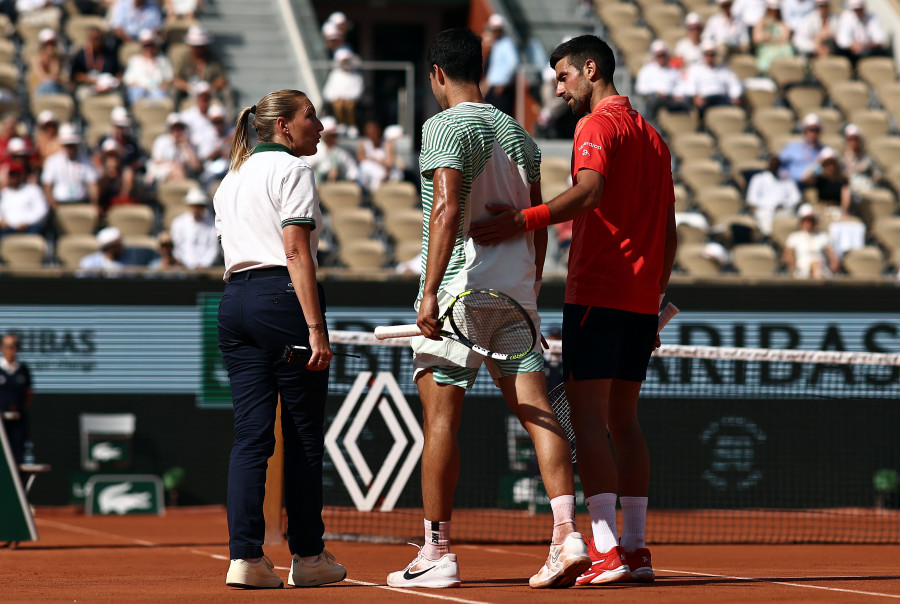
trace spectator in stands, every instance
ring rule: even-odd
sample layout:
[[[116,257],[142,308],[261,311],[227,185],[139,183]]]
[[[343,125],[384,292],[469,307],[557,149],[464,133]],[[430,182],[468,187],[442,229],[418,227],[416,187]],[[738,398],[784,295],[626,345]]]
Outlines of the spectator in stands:
[[[800,230],[793,232],[787,237],[782,259],[793,276],[800,278],[814,278],[819,279],[827,277],[838,271],[839,267],[839,262],[830,245],[828,234],[817,230],[818,218],[813,207],[809,204],[803,204],[798,211],[798,216],[800,220]]]
[[[747,203],[750,207],[757,221],[761,233],[767,236],[771,235],[773,220],[777,214],[786,213],[793,215],[794,210],[801,200],[801,194],[797,185],[787,174],[781,171],[781,161],[774,155],[769,158],[768,169],[757,173],[750,179],[747,189]]]
[[[332,181],[354,181],[358,179],[359,171],[356,160],[351,153],[339,146],[338,141],[338,124],[335,118],[331,116],[326,116],[320,119],[323,127],[322,138],[318,144],[316,154],[306,159],[312,168],[317,183]]]
[[[835,39],[838,49],[838,53],[848,57],[855,65],[858,60],[870,56],[885,56],[889,54],[889,49],[884,31],[879,21],[873,14],[866,12],[865,7],[865,0],[848,0],[846,9],[840,15]]]
[[[0,192],[0,236],[10,233],[27,233],[44,235],[49,208],[45,195],[39,186],[27,182],[27,167],[20,162],[13,162],[8,166],[7,175],[7,182]]]
[[[40,46],[38,50],[32,57],[30,63],[29,88],[35,96],[40,96],[52,94],[65,94],[69,92],[69,80],[64,68],[64,56],[60,53],[58,36],[53,29],[45,28],[39,32],[38,39]]]
[[[739,105],[743,89],[741,82],[731,68],[717,62],[717,45],[711,40],[706,40],[700,44],[704,59],[702,63],[692,66],[687,70],[684,83],[684,92],[685,96],[693,97],[693,102],[702,117],[706,109],[713,106],[730,105]]]
[[[163,17],[159,5],[153,0],[119,0],[110,10],[109,24],[116,36],[123,42],[137,42],[141,31],[146,29],[158,34],[163,24]]]
[[[82,154],[80,148],[82,140],[71,124],[65,124],[60,127],[59,142],[63,146],[62,150],[48,157],[44,163],[41,179],[45,194],[51,208],[55,209],[58,204],[73,203],[91,203],[96,206],[99,202],[98,176],[89,159]]]
[[[757,67],[761,74],[767,74],[770,65],[775,59],[794,56],[794,49],[791,43],[791,30],[783,20],[781,10],[781,0],[765,0],[766,11],[763,17],[757,21],[752,30],[752,38],[756,51]]]
[[[188,127],[192,144],[198,152],[200,158],[205,161],[209,153],[217,146],[218,142],[215,131],[209,113],[212,106],[212,91],[209,83],[200,80],[192,88],[193,104],[179,113]]]
[[[734,0],[730,12],[731,16],[742,23],[748,28],[752,30],[756,25],[765,15],[767,8],[767,0]]]
[[[134,194],[134,170],[123,162],[123,149],[119,142],[113,138],[108,138],[101,144],[101,161],[98,182],[100,213],[105,214],[111,206],[137,203]]]
[[[158,257],[148,264],[148,268],[156,270],[162,270],[182,267],[181,262],[175,257],[174,250],[174,243],[170,234],[166,231],[161,231],[157,237],[157,247]]]
[[[121,148],[123,165],[130,167],[136,173],[144,170],[145,154],[138,141],[131,131],[132,125],[132,120],[127,110],[120,106],[113,109],[110,116],[110,122],[111,130],[99,140],[98,149],[108,140],[115,140]],[[95,156],[99,165],[99,156]]]
[[[349,52],[353,52],[352,48],[346,41],[345,36],[341,31],[337,24],[327,21],[323,25],[321,31],[328,51],[332,60],[338,50],[345,50]]]
[[[365,124],[364,131],[364,136],[358,145],[357,152],[357,160],[359,164],[360,176],[360,181],[363,187],[370,193],[378,189],[385,180],[396,181],[402,179],[402,173],[397,169],[395,153],[393,142],[383,139],[381,125],[374,121],[370,121]]]
[[[335,11],[330,14],[326,21],[329,24],[334,25],[342,36],[346,36],[350,27],[349,21],[345,13],[339,11]]]
[[[332,112],[340,124],[346,127],[350,136],[355,136],[356,124],[356,110],[357,104],[364,91],[364,82],[362,74],[355,67],[356,57],[352,52],[345,49],[337,49],[334,58],[334,65],[327,78],[322,91],[323,97],[330,105]]]
[[[803,181],[809,169],[815,166],[818,157],[823,148],[821,141],[821,121],[817,114],[811,113],[806,116],[803,121],[803,140],[787,143],[779,153],[779,157],[782,167],[787,171],[789,176],[802,188]]]
[[[515,93],[514,83],[516,71],[519,65],[519,55],[515,44],[511,38],[505,34],[506,22],[500,14],[493,14],[487,21],[485,34],[491,39],[490,48],[486,64],[485,75],[482,86],[486,102],[491,104],[506,113],[512,115],[514,109]]]
[[[62,146],[59,141],[59,121],[56,115],[50,110],[43,110],[38,115],[36,121],[35,146],[38,157],[38,165],[43,167],[46,158],[62,149]]]
[[[176,92],[176,106],[183,98],[191,93],[192,87],[199,81],[207,82],[211,87],[213,95],[227,103],[226,90],[228,83],[225,70],[222,64],[209,48],[211,41],[210,35],[201,26],[191,26],[186,34],[185,43],[190,47],[190,51],[184,62],[176,68],[176,76],[173,82]]]
[[[815,0],[815,10],[804,16],[794,32],[793,43],[798,53],[808,58],[829,56],[836,53],[837,49],[835,38],[838,28],[839,16],[832,13],[830,0]]]
[[[35,183],[40,172],[37,155],[33,147],[27,139],[17,137],[10,140],[7,148],[8,158],[0,163],[0,185],[6,186],[8,169],[14,163],[18,163],[25,167],[25,178],[26,182]]]
[[[123,270],[122,256],[124,250],[121,231],[117,228],[111,226],[100,230],[96,235],[98,250],[82,258],[79,264],[79,276],[99,272],[113,275]]]
[[[106,43],[106,35],[99,27],[93,26],[88,29],[85,45],[75,53],[71,66],[71,79],[76,87],[76,97],[80,102],[104,89],[104,80],[109,81],[110,77],[119,80],[122,75],[122,69],[118,59],[118,52]]]
[[[203,4],[202,0],[163,0],[163,10],[167,22],[178,20],[187,20],[191,21],[195,20],[198,13],[202,10]]]
[[[643,97],[645,104],[645,110],[643,114],[654,120],[659,108],[663,107],[670,111],[690,111],[690,104],[686,102],[682,94],[682,75],[681,71],[669,65],[670,55],[668,44],[661,40],[655,40],[650,47],[651,58],[642,66],[637,75],[635,86],[635,92]]]
[[[748,26],[731,14],[732,0],[715,0],[721,11],[710,16],[702,34],[702,40],[712,42],[717,48],[721,48],[725,57],[733,53],[744,53],[748,51],[750,46],[750,40]]]
[[[703,58],[703,53],[700,48],[701,44],[701,37],[704,26],[702,17],[697,12],[692,12],[687,14],[684,20],[684,25],[687,35],[679,39],[676,44],[674,50],[674,55],[673,66],[679,67],[685,69],[702,62]]]
[[[210,139],[204,142],[198,150],[204,163],[204,167],[200,177],[201,182],[208,187],[211,183],[224,177],[229,168],[230,151],[235,127],[227,120],[225,109],[220,105],[212,105],[207,114],[211,122],[213,130]]]
[[[850,213],[851,199],[849,184],[848,180],[844,174],[838,160],[837,152],[832,147],[824,147],[820,152],[815,163],[808,168],[803,181],[805,185],[814,189],[817,193],[818,202],[836,209],[839,208],[839,212],[834,212],[834,219],[847,217]]]
[[[842,158],[843,162],[844,172],[849,181],[851,204],[859,204],[862,194],[874,188],[882,179],[882,173],[874,159],[866,152],[864,139],[860,128],[855,124],[850,123],[844,128],[845,150]]]
[[[783,20],[792,31],[795,31],[805,17],[815,11],[815,4],[816,0],[782,0],[781,8]]]
[[[166,122],[169,131],[158,136],[154,142],[150,160],[147,166],[145,181],[147,185],[155,186],[162,182],[191,178],[200,172],[202,165],[196,150],[190,140],[188,129],[184,120],[179,113],[172,113],[167,117]]]
[[[123,78],[129,103],[133,104],[142,99],[159,99],[166,98],[174,75],[171,63],[167,57],[159,52],[156,33],[148,29],[143,29],[139,34],[139,41],[141,45],[141,51],[129,58]]]
[[[170,230],[174,248],[174,256],[183,265],[188,268],[200,268],[213,266],[219,258],[221,251],[216,232],[214,219],[208,208],[209,199],[205,193],[198,188],[192,188],[186,195],[185,202],[189,207],[189,211],[176,216],[172,222]]]

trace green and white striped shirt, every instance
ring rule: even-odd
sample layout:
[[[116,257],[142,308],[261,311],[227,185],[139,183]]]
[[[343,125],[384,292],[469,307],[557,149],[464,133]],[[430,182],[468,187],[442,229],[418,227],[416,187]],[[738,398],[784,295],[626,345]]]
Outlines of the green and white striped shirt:
[[[479,246],[467,235],[470,223],[488,216],[485,205],[492,202],[506,202],[520,209],[530,207],[530,186],[540,179],[540,150],[525,130],[512,118],[490,105],[466,102],[454,106],[432,117],[424,124],[420,162],[423,210],[422,276],[417,300],[421,301],[427,264],[430,217],[433,203],[433,175],[437,168],[451,168],[462,172],[461,217],[453,253],[440,287],[450,296],[475,287],[488,287],[503,291],[518,301],[527,309],[536,309],[533,290],[535,272],[533,234],[527,233],[495,246]]]

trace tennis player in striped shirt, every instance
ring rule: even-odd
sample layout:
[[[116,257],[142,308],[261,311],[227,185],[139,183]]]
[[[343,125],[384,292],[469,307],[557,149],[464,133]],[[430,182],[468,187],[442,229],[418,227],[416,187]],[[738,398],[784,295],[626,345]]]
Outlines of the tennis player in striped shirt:
[[[395,587],[455,587],[461,583],[456,555],[450,552],[450,531],[453,496],[459,473],[459,450],[456,438],[465,392],[471,387],[485,358],[462,345],[437,336],[439,316],[454,296],[468,289],[482,287],[500,290],[521,303],[539,329],[537,302],[547,238],[546,230],[531,232],[490,247],[477,246],[467,233],[470,222],[487,217],[486,204],[501,199],[523,209],[540,204],[540,151],[527,133],[510,117],[485,102],[479,88],[482,72],[481,40],[468,29],[450,29],[439,34],[429,50],[430,82],[442,111],[425,122],[420,160],[424,221],[422,276],[417,303],[417,322],[424,335],[413,339],[415,379],[423,406],[425,442],[422,460],[422,486],[425,517],[425,546],[405,569],[391,573],[386,582]],[[530,580],[531,587],[569,587],[590,564],[586,546],[575,528],[573,475],[570,448],[549,406],[541,352],[535,351],[516,361],[486,362],[507,403],[532,438],[554,517],[551,551],[544,566]]]

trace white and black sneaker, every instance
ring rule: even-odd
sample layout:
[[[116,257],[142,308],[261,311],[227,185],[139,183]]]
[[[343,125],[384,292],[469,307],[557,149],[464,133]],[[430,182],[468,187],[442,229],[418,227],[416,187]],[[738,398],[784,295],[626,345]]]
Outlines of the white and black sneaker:
[[[390,573],[387,578],[387,585],[394,587],[415,587],[438,588],[458,587],[460,583],[459,569],[456,554],[450,553],[446,554],[436,561],[425,558],[420,547],[417,557],[403,570]]]

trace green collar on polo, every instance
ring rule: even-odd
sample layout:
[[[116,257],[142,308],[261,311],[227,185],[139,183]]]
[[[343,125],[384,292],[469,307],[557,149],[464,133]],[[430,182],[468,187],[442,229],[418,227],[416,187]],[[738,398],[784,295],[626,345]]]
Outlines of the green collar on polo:
[[[251,154],[255,154],[259,152],[276,151],[286,152],[293,155],[292,151],[288,147],[284,145],[279,143],[267,142],[257,143]]]

